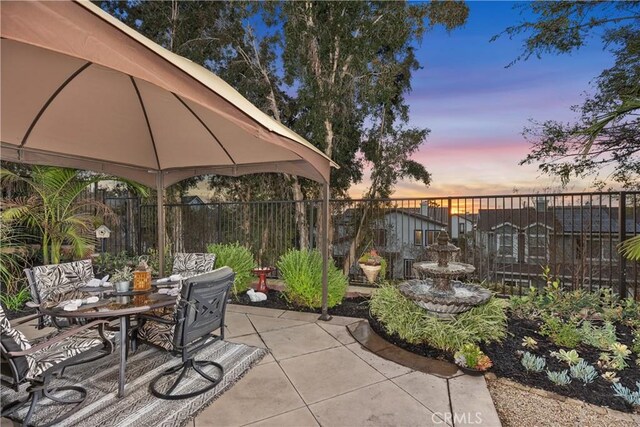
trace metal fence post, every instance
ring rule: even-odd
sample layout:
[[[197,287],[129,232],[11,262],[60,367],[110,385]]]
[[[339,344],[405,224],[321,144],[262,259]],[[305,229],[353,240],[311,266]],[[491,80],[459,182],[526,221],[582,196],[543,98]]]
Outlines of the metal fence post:
[[[620,198],[619,203],[618,220],[619,234],[619,243],[623,242],[626,238],[626,192],[622,191],[618,194]],[[621,298],[627,298],[626,273],[626,258],[618,251],[619,263],[619,294]]]
[[[448,196],[447,201],[447,227],[449,236],[452,238],[453,234],[452,215],[452,198]]]
[[[217,235],[216,237],[217,243],[222,243],[221,235],[222,231],[222,207],[221,203],[218,203],[217,210],[217,223],[218,221],[217,228]]]

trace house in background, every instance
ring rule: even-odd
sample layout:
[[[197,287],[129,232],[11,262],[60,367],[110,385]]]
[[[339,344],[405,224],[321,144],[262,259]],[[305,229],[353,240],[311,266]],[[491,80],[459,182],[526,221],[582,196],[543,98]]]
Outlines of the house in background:
[[[472,233],[477,222],[478,218],[478,214],[468,213],[462,214],[455,214],[451,215],[451,227],[450,236],[454,244],[458,244],[460,238],[464,236],[468,233]]]
[[[434,242],[439,231],[446,228],[446,223],[434,219],[421,213],[421,209],[399,208],[380,209],[377,219],[372,221],[367,232],[371,235],[363,241],[367,249],[376,249],[388,262],[388,277],[396,279],[412,277],[412,264],[417,260],[425,258],[425,247]],[[353,209],[348,209],[339,217],[334,218],[333,256],[337,266],[343,266],[346,259],[351,266],[349,273],[352,279],[361,275],[357,262],[360,253],[355,253],[355,259],[349,259],[349,252],[354,234],[355,221],[357,221],[357,211]]]
[[[618,208],[592,205],[557,206],[549,207],[539,203],[534,207],[511,209],[480,209],[474,240],[475,249],[481,253],[482,264],[476,267],[480,276],[493,272],[487,279],[502,284],[525,287],[543,284],[541,273],[544,266],[549,266],[553,275],[565,284],[576,288],[609,286],[620,279],[620,269],[616,247],[619,242]],[[640,216],[635,215],[625,221],[625,229],[628,236],[640,233]],[[638,272],[628,265],[627,281],[633,281]]]
[[[181,199],[181,203],[182,205],[195,206],[200,206],[205,205],[205,202],[198,196],[193,195],[189,196],[182,196]]]

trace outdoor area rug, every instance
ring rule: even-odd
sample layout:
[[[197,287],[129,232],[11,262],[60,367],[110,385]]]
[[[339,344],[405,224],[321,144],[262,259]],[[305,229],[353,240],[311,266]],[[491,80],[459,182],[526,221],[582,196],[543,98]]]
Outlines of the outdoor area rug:
[[[55,425],[88,427],[97,426],[183,426],[239,380],[250,369],[266,355],[267,350],[239,344],[220,341],[199,351],[195,360],[207,360],[216,361],[224,367],[225,374],[223,379],[214,389],[193,398],[181,400],[165,400],[154,397],[149,390],[151,380],[166,369],[179,364],[181,359],[161,350],[144,345],[139,346],[138,351],[127,359],[126,384],[126,397],[117,399],[119,359],[118,349],[112,354],[94,362],[67,368],[63,378],[51,380],[53,386],[79,384],[87,390],[87,397],[82,407],[75,414]],[[31,420],[31,424],[42,425],[53,420],[74,405],[65,405],[55,404],[47,398],[39,403]],[[207,384],[194,373],[188,376],[183,386],[177,389],[177,393],[190,392]],[[18,394],[4,387],[1,400],[3,406],[16,399]],[[18,422],[26,415],[27,407],[12,416]],[[204,371],[217,377],[219,371],[212,368]],[[65,396],[61,392],[57,396]]]

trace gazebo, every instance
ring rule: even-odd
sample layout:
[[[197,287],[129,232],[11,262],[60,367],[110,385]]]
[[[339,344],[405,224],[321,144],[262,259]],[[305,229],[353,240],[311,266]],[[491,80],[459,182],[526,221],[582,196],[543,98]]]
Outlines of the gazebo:
[[[9,161],[78,168],[127,178],[157,189],[158,219],[158,249],[165,246],[164,190],[170,185],[190,177],[206,174],[236,176],[253,173],[278,172],[302,176],[323,184],[323,310],[322,319],[327,319],[329,189],[330,169],[338,166],[304,138],[262,112],[221,79],[207,69],[169,51],[138,33],[88,1],[66,1],[62,2],[3,2],[1,9],[1,140],[2,158]],[[160,271],[164,274],[163,257],[160,257]]]

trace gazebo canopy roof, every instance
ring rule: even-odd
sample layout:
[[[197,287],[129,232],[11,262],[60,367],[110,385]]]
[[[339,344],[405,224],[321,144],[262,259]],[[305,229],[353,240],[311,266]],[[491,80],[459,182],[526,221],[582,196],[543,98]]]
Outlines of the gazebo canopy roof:
[[[67,1],[63,2],[3,2],[1,9],[1,144],[3,160],[73,167],[118,175],[154,187],[157,173],[162,171],[165,186],[189,177],[210,173],[232,176],[260,172],[282,172],[306,177],[321,182],[328,182],[331,167],[338,166],[304,138],[262,112],[221,79],[208,70],[161,47],[89,2]]]

